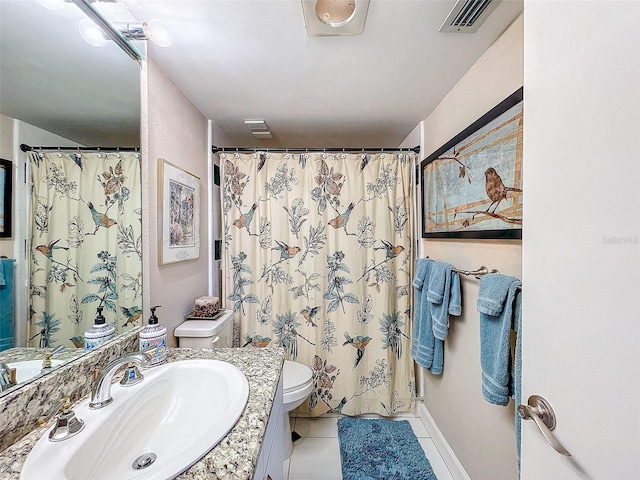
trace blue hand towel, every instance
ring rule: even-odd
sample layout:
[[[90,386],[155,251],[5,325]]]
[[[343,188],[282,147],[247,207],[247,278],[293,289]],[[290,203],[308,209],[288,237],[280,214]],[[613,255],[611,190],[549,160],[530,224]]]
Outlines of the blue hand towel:
[[[480,314],[480,332],[482,379],[482,390],[484,398],[491,403],[499,405],[507,405],[509,400],[509,393],[510,373],[509,369],[510,347],[510,332],[513,322],[513,306],[517,287],[521,284],[519,279],[499,274],[487,274],[481,279],[477,307]]]
[[[426,291],[428,287],[428,281],[433,260],[426,258],[416,260],[415,267],[415,274],[412,283],[414,287],[414,311],[413,322],[412,345],[411,353],[416,362],[422,367],[427,368],[431,366],[433,355],[433,338],[431,320],[430,304],[426,299]]]
[[[516,438],[516,443],[518,459],[518,467],[520,467],[521,449],[521,418],[518,414],[517,410],[517,406],[521,404],[521,383],[522,349],[522,330],[521,315],[522,295],[522,291],[517,291],[514,310],[514,328],[516,331],[516,341],[514,365],[513,380],[513,392],[515,404],[515,416]]]
[[[433,323],[433,333],[436,339],[445,340],[448,333],[449,319],[449,315],[460,315],[461,311],[461,301],[459,275],[453,271],[453,266],[447,263],[435,262],[432,267],[427,295],[428,300],[432,303],[431,308]]]
[[[14,332],[14,304],[13,281],[13,259],[0,259],[0,268],[2,268],[2,277],[5,283],[0,286],[0,351],[10,348],[14,346],[13,340]]]
[[[429,369],[432,374],[442,374],[444,358],[444,341],[448,335],[449,315],[461,315],[461,305],[460,282],[457,272],[453,272],[453,266],[446,263],[434,263],[430,277],[428,301],[432,303],[430,308],[432,315],[432,327],[434,339],[434,344],[432,365]]]

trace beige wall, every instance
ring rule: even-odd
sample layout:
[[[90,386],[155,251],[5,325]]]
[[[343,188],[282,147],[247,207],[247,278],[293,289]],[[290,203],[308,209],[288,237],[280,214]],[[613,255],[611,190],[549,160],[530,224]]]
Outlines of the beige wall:
[[[508,407],[491,405],[482,398],[479,333],[479,315],[476,309],[479,282],[474,278],[463,277],[461,282],[463,299],[463,316],[452,318],[448,338],[445,344],[444,372],[442,376],[435,376],[424,370],[424,403],[468,474],[474,480],[517,479],[518,475],[515,441],[513,401]],[[521,15],[476,63],[450,92],[432,114],[422,123],[424,138],[421,157],[426,157],[516,90],[523,85],[523,18]],[[472,270],[484,265],[508,275],[521,276],[521,241],[480,241],[451,239],[422,241],[423,253],[436,260],[449,262],[460,268]]]
[[[13,148],[14,122],[12,118],[0,115],[0,158],[8,160],[15,161],[13,153]],[[0,256],[14,257],[14,243],[13,238],[2,238],[0,241]]]
[[[143,156],[142,175],[143,197],[143,272],[145,285],[143,297],[145,324],[149,314],[149,306],[162,305],[157,313],[161,324],[168,328],[168,346],[175,346],[174,330],[184,319],[184,315],[192,311],[194,298],[208,293],[208,211],[207,196],[208,174],[208,121],[165,74],[150,59],[144,62],[141,77],[142,110],[141,141]],[[198,259],[158,266],[158,158],[164,159],[200,178],[201,197],[200,214],[200,250]]]

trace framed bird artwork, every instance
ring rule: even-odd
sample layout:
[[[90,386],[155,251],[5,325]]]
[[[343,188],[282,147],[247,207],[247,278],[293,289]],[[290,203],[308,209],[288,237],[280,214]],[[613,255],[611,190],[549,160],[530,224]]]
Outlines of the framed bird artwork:
[[[0,238],[7,238],[12,236],[12,181],[13,175],[12,166],[12,162],[4,159],[0,159]]]
[[[159,209],[158,230],[160,230],[158,252],[158,265],[174,263],[199,258],[200,238],[200,178],[163,159],[159,159],[158,163],[159,195],[158,201]]]
[[[422,212],[422,238],[449,238],[518,239],[522,236],[523,189],[522,183],[523,123],[523,88],[520,88],[421,162]]]

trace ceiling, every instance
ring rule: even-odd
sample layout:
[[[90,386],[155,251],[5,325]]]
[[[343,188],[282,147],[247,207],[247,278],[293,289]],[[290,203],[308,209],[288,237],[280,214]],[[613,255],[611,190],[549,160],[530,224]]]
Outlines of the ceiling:
[[[79,33],[78,22],[86,16],[75,6],[70,4],[58,10],[48,10],[34,0],[0,0],[0,113],[26,122],[84,145],[139,146],[140,119],[139,66],[111,42],[99,49],[84,42]]]
[[[363,34],[353,36],[311,37],[306,34],[301,0],[144,0],[142,8],[131,12],[140,22],[158,18],[165,20],[173,39],[172,45],[164,48],[148,43],[148,55],[177,85],[200,111],[223,131],[236,146],[331,147],[397,147],[421,120],[426,118],[464,74],[524,8],[521,0],[503,0],[474,34],[439,33],[438,29],[454,5],[456,0],[371,0]],[[10,26],[5,20],[6,3],[26,3],[42,9],[35,1],[0,0],[2,29],[0,109],[3,114],[18,117],[37,125],[38,116],[51,120],[53,106],[65,120],[80,114],[82,120],[74,127],[81,128],[92,121],[87,116],[98,114],[94,124],[101,124],[107,117],[124,126],[127,120],[119,116],[127,111],[132,98],[117,90],[123,86],[111,74],[121,68],[122,62],[138,66],[124,54],[99,62],[111,72],[99,91],[106,100],[103,112],[85,105],[98,99],[74,94],[64,98],[38,97],[34,94],[27,95],[34,102],[27,107],[24,95],[16,101],[6,90],[19,90],[22,82],[52,76],[59,82],[73,84],[76,73],[82,70],[82,85],[74,85],[74,89],[87,87],[86,75],[105,76],[85,58],[81,67],[70,68],[56,53],[63,54],[70,45],[59,46],[61,38],[49,39],[47,51],[27,49],[34,31],[27,28],[34,12],[22,17],[14,12]],[[264,119],[275,137],[271,140],[256,140],[244,124],[247,119]],[[8,66],[17,62],[29,62],[30,74],[5,84]],[[24,52],[19,59],[8,57],[7,39],[15,37],[13,48]],[[23,107],[30,109],[29,113],[17,112]]]

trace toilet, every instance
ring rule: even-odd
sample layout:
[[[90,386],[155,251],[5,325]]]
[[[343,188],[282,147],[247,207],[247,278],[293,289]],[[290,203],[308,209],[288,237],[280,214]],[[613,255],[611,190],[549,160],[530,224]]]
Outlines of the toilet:
[[[312,391],[313,385],[312,370],[305,365],[296,362],[285,360],[282,374],[283,382],[283,414],[284,418],[283,425],[283,432],[284,436],[283,443],[283,459],[286,460],[291,456],[293,448],[292,435],[290,424],[289,412],[293,411],[305,401]]]
[[[174,334],[177,339],[179,348],[231,348],[233,344],[233,332],[232,311],[227,311],[216,320],[187,320],[174,329]],[[289,459],[293,450],[292,434],[290,424],[289,413],[302,404],[311,393],[313,386],[313,377],[312,370],[306,365],[291,361],[285,360],[282,373],[283,389],[283,460]]]
[[[232,318],[233,312],[228,310],[215,320],[187,320],[174,329],[174,336],[176,337],[179,347],[186,348],[229,348],[233,347],[233,325]]]

